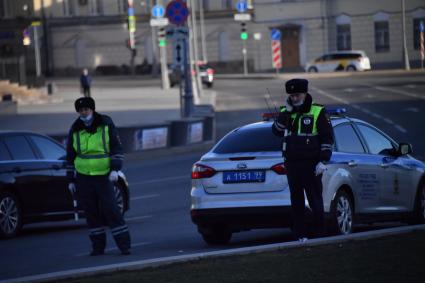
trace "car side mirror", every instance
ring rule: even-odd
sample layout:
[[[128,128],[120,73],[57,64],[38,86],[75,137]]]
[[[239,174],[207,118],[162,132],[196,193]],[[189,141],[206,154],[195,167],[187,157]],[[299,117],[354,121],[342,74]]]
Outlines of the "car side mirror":
[[[411,144],[407,143],[399,143],[398,149],[397,151],[399,155],[404,155],[413,153],[412,148]]]

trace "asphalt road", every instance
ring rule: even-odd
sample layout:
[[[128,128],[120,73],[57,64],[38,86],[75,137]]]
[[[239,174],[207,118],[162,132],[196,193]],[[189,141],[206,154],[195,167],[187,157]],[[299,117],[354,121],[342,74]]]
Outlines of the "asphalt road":
[[[209,251],[226,248],[231,248],[287,241],[292,238],[288,229],[260,230],[235,234],[229,246],[217,248],[208,247],[197,233],[196,228],[191,222],[189,214],[190,200],[190,167],[204,152],[191,153],[140,161],[127,161],[124,171],[131,186],[131,208],[126,217],[131,231],[133,246],[133,255],[122,257],[109,236],[108,240],[107,255],[99,257],[88,257],[90,246],[84,221],[35,224],[28,226],[18,238],[0,241],[0,280],[57,271],[129,261]],[[347,77],[310,79],[311,93],[318,103],[348,108],[347,115],[365,120],[377,126],[398,141],[407,141],[413,143],[414,155],[425,161],[425,114],[425,74],[394,75],[378,75],[368,73]],[[283,79],[265,79],[261,80],[218,80],[214,87],[217,97],[217,137],[221,137],[228,131],[242,124],[260,120],[263,112],[268,110],[263,96],[268,88],[276,104],[283,104]]]

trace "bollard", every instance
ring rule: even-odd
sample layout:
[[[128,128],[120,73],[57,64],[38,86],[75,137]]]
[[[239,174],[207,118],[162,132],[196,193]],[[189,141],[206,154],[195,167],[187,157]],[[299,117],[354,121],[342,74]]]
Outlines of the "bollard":
[[[13,98],[12,94],[5,94],[3,95],[2,96],[2,101],[12,101],[12,97]]]
[[[53,83],[47,83],[47,91],[48,95],[52,95],[53,93]]]

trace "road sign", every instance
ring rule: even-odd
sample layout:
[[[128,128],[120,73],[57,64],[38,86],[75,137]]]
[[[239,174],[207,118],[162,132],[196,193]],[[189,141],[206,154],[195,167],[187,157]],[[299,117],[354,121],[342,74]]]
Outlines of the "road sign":
[[[153,7],[151,11],[152,16],[157,18],[161,18],[164,17],[165,11],[164,7],[160,5],[157,5],[153,6]]]
[[[173,44],[173,64],[175,67],[179,67],[182,65],[183,61],[183,50],[184,46],[182,45],[185,43],[181,40],[175,40]]]
[[[270,36],[271,40],[280,40],[281,38],[281,33],[279,29],[272,29],[270,33]]]
[[[234,20],[237,21],[250,21],[251,19],[251,14],[245,13],[238,13],[234,15]]]
[[[176,25],[184,25],[186,21],[189,14],[189,10],[185,2],[184,2],[180,0],[173,0],[167,5],[166,10],[166,16],[169,20],[172,23]]]
[[[239,0],[236,4],[236,8],[238,12],[242,13],[246,11],[247,11],[247,5],[248,7],[246,0]]]
[[[156,19],[151,19],[150,21],[150,25],[153,26],[166,26],[170,23],[169,22],[168,18],[154,18]]]
[[[281,41],[279,40],[272,40],[272,45],[271,43],[272,51],[272,63],[274,68],[279,69],[282,67],[281,50]]]

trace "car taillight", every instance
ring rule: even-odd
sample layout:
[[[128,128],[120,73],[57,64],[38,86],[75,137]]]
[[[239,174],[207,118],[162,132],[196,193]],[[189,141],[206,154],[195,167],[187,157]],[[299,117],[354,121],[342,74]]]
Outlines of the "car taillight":
[[[210,68],[207,69],[207,74],[209,75],[213,75],[214,74],[214,70]]]
[[[198,164],[194,164],[192,168],[192,179],[196,179],[209,178],[216,174],[216,171],[212,168],[205,165]]]
[[[287,171],[284,165],[284,163],[279,163],[271,167],[271,171],[272,170],[279,175],[286,175],[287,173]]]

